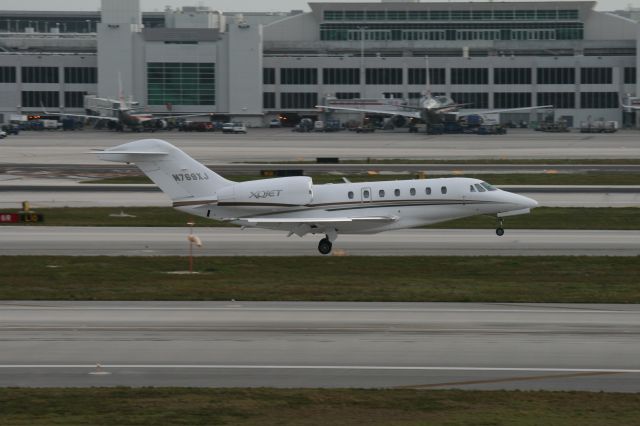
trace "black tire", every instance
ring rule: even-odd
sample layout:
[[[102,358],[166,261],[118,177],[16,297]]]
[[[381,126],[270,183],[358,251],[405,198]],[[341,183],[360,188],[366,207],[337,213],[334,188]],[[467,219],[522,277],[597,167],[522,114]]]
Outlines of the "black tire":
[[[504,229],[500,227],[496,229],[496,232],[497,236],[503,236],[505,231],[504,230]]]
[[[318,248],[319,252],[324,255],[327,255],[331,252],[332,248],[332,244],[327,238],[323,238],[319,243]]]

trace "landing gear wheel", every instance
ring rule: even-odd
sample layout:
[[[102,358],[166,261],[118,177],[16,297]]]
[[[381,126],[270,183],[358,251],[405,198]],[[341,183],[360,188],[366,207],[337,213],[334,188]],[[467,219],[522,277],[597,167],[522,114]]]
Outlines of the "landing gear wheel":
[[[332,244],[327,238],[323,238],[319,243],[318,248],[319,252],[324,255],[327,255],[331,252],[332,248]]]
[[[499,217],[498,220],[498,225],[496,231],[497,236],[503,236],[505,231],[504,230],[503,228],[504,218]]]

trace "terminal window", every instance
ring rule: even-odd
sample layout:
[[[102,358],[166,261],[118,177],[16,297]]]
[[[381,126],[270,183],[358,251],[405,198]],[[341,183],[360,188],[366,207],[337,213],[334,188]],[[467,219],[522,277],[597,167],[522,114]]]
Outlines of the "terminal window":
[[[375,85],[398,85],[403,84],[402,68],[366,68],[366,84]]]
[[[607,108],[610,109],[619,107],[618,92],[580,92],[581,104],[581,109],[603,109]]]
[[[581,68],[581,84],[612,84],[612,68],[602,67],[594,67],[592,68]]]
[[[65,83],[74,84],[82,83],[87,84],[97,84],[97,68],[93,67],[67,67],[64,69],[65,79]]]
[[[0,83],[15,83],[16,81],[16,67],[3,66],[1,67],[0,68]]]
[[[489,108],[489,98],[488,93],[472,92],[466,93],[452,93],[451,96],[453,100],[457,103],[462,104],[468,104],[464,106],[467,108]]]
[[[548,105],[553,105],[554,108],[565,109],[571,109],[575,108],[575,99],[576,97],[574,92],[539,92],[537,95],[537,106]]]
[[[276,77],[275,68],[263,68],[263,84],[276,84]]]
[[[530,92],[511,92],[503,93],[497,92],[499,93],[494,93],[494,108],[523,108],[532,106],[532,97]]]
[[[313,92],[286,92],[281,94],[281,108],[286,109],[313,109],[318,103],[318,97],[317,93]]]
[[[322,72],[323,72],[323,84],[346,85],[360,84],[360,70],[357,68],[324,68]]]
[[[59,97],[59,91],[24,91],[21,93],[22,97],[22,107],[35,107],[39,108],[43,107],[57,108],[60,106]]]
[[[427,85],[426,76],[426,68],[408,68],[408,84],[413,85]],[[442,85],[446,84],[446,75],[445,68],[429,68],[429,83],[436,85]]]
[[[484,22],[432,23],[399,23],[368,23],[365,31],[361,25],[354,23],[333,23],[320,25],[320,39],[324,41],[359,41],[364,36],[365,41],[386,41],[390,40],[401,41],[426,40],[580,40],[584,38],[584,23],[516,22],[498,22],[494,23]]]
[[[335,95],[336,99],[347,99],[345,100],[354,99],[359,99],[360,97],[360,93],[358,92],[336,92]]]
[[[637,67],[625,67],[624,70],[624,84],[636,84],[637,79],[636,68]]]
[[[387,9],[382,11],[378,10],[325,10],[323,16],[325,21],[392,21],[396,20],[425,21],[491,21],[495,20],[524,21],[574,21],[579,19],[579,11],[575,9],[561,10],[553,9],[521,10],[508,10],[502,9],[481,11],[477,10],[420,10],[412,11]]]
[[[178,105],[216,105],[215,63],[147,63],[148,91],[148,105],[163,105],[167,104]]]
[[[21,71],[22,83],[59,83],[59,75],[57,67],[22,67]]]
[[[498,84],[502,85],[507,84],[531,84],[532,78],[531,68],[494,68],[494,84]]]
[[[537,68],[537,84],[576,84],[575,72],[575,68],[568,68],[555,67],[551,68]]]
[[[484,84],[488,84],[488,69],[484,68],[451,68],[451,84],[466,85]]]
[[[318,74],[316,68],[280,68],[280,84],[285,85],[314,85],[318,83]]]
[[[64,95],[65,101],[64,106],[68,108],[84,108],[84,97],[88,93],[85,91],[74,91],[70,92],[65,92]]]
[[[275,109],[276,107],[276,99],[275,92],[263,92],[263,108],[266,109]]]

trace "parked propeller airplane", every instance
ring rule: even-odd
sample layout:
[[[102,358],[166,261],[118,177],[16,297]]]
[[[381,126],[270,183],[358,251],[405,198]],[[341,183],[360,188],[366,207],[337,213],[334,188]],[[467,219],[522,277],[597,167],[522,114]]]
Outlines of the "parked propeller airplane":
[[[504,217],[528,213],[539,204],[530,198],[500,190],[483,181],[467,178],[451,178],[314,185],[310,177],[299,176],[235,182],[223,178],[166,141],[155,139],[146,139],[131,142],[98,152],[99,158],[106,161],[134,163],[172,199],[174,208],[193,215],[230,222],[245,227],[256,227],[286,231],[290,235],[325,234],[317,246],[321,254],[329,254],[338,234],[369,234],[398,229],[416,227],[477,215],[496,215],[499,222],[496,232],[499,237],[504,234],[502,223]]]

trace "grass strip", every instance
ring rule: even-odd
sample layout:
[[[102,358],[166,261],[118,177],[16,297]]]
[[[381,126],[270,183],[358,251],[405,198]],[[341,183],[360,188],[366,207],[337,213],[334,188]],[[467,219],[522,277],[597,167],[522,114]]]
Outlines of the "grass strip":
[[[431,164],[458,165],[458,164],[471,165],[500,164],[513,165],[635,165],[640,164],[640,159],[630,158],[609,159],[605,158],[595,159],[516,159],[496,158],[474,159],[428,159],[384,158],[380,159],[374,158],[364,158],[362,159],[340,159],[340,164],[422,164],[427,165]],[[317,161],[286,161],[264,162],[237,162],[237,164],[262,164],[266,165],[279,164],[317,164]]]
[[[0,300],[189,300],[288,301],[480,302],[640,303],[640,263],[636,257],[377,257],[218,257],[196,258],[196,270],[200,274],[178,275],[169,273],[188,269],[187,257],[66,257],[44,256],[0,256]]]
[[[373,390],[345,389],[224,389],[158,388],[19,389],[0,389],[0,425],[24,425],[228,425],[250,426],[259,425],[403,425],[513,425],[614,426],[637,425],[640,417],[640,394],[569,392],[548,392],[432,390],[428,391],[388,389]]]
[[[37,212],[44,215],[45,221],[27,226],[123,226],[154,227],[174,227],[185,226],[189,220],[193,220],[197,226],[212,227],[229,227],[234,225],[227,223],[189,215],[168,207],[128,207],[124,208],[49,208],[37,209]],[[533,210],[530,214],[505,218],[506,229],[546,229],[569,230],[640,230],[640,208],[553,208],[541,207]],[[477,216],[469,218],[432,225],[428,228],[468,229],[496,227],[496,219],[492,216]],[[134,217],[118,216],[121,212]]]
[[[640,185],[640,173],[633,173],[622,172],[618,173],[531,173],[491,174],[464,174],[464,177],[479,179],[497,185]],[[366,174],[347,175],[344,176],[352,182],[366,182],[415,179],[416,174]],[[87,181],[83,182],[89,184],[148,184],[152,183],[147,177],[141,176],[126,176]],[[343,176],[334,174],[318,174],[312,176],[314,184],[343,183]],[[225,177],[236,182],[260,179],[265,178],[254,175],[228,175]],[[426,178],[456,177],[456,175],[441,175],[435,174],[422,176]]]

